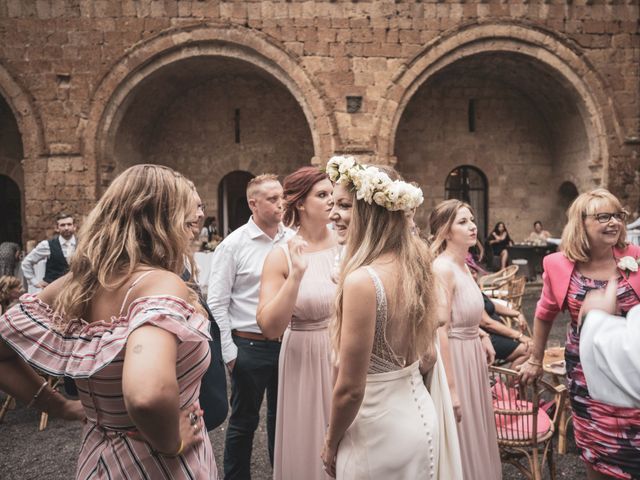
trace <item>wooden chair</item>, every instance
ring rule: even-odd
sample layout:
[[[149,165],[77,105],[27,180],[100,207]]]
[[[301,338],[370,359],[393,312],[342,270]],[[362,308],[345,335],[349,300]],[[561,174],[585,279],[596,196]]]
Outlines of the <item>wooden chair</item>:
[[[557,430],[559,417],[564,408],[567,388],[563,385],[554,386],[544,380],[539,380],[528,387],[518,384],[518,372],[499,367],[490,366],[489,371],[492,390],[498,444],[502,461],[515,466],[528,480],[542,480],[541,468],[547,463],[551,480],[556,480],[556,471],[553,456],[553,439]],[[551,416],[540,408],[540,401],[549,402]]]
[[[501,290],[506,290],[507,285],[515,276],[519,267],[516,265],[509,265],[509,266],[495,273],[486,275],[482,277],[478,280],[478,284],[481,290],[488,296],[494,296],[500,293]]]
[[[0,423],[1,423],[9,410],[15,406],[15,399],[8,394],[0,410]],[[48,414],[45,412],[41,412],[39,424],[38,431],[42,431],[47,428],[48,420]],[[52,389],[56,389],[61,379],[56,377],[45,375],[49,385]]]
[[[503,298],[509,302],[511,308],[518,311],[522,311],[522,301],[524,293],[526,282],[526,278],[523,276],[516,277],[514,276],[507,285],[507,294]]]

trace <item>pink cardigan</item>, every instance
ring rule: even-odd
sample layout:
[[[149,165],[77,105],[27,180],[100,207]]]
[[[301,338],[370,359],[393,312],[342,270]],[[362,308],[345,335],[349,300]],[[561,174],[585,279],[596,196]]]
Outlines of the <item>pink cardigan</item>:
[[[566,309],[566,297],[568,292],[570,281],[575,265],[573,262],[566,258],[562,252],[559,252],[546,256],[543,261],[543,287],[541,295],[536,307],[535,317],[544,321],[553,321],[559,312]],[[625,256],[640,257],[640,247],[635,245],[630,244],[623,250],[614,247],[614,255],[617,260]],[[629,276],[629,282],[636,294],[640,297],[640,272],[632,272]]]

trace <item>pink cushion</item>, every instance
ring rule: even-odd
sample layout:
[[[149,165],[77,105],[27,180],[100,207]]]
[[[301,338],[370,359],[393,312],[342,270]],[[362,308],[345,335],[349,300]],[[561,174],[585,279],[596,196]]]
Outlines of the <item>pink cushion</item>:
[[[495,412],[495,418],[498,438],[508,440],[527,440],[532,438],[533,434],[533,414],[520,415],[512,414],[503,414]],[[511,399],[512,400],[494,400],[494,409],[499,409],[531,411],[532,407],[531,402]],[[537,418],[537,435],[539,439],[551,429],[551,419],[544,410],[539,408]]]
[[[524,415],[510,414],[504,414],[495,412],[495,419],[498,438],[508,440],[527,440],[532,438],[533,434],[533,414],[529,413]],[[518,390],[512,387],[508,387],[499,380],[492,386],[493,405],[495,410],[505,410],[530,411],[534,408],[531,402],[518,399]],[[546,434],[551,428],[551,420],[549,416],[543,408],[539,408],[537,419],[537,432],[538,438]]]

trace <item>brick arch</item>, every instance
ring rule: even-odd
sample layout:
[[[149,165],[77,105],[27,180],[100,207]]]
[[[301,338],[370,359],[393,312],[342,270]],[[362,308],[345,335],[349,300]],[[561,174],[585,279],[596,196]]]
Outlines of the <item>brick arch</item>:
[[[30,95],[19,84],[11,75],[7,69],[0,65],[0,94],[9,106],[12,111],[17,124],[21,137],[24,159],[32,159],[41,156],[44,152],[43,130],[40,119],[36,112]]]
[[[488,23],[479,25],[464,25],[433,41],[411,60],[398,73],[377,107],[375,131],[377,140],[377,150],[382,162],[395,163],[395,142],[397,129],[405,109],[419,88],[445,68],[461,60],[485,53],[513,53],[526,56],[547,68],[565,88],[573,90],[580,100],[579,109],[589,141],[589,167],[594,171],[598,170],[605,185],[607,184],[609,152],[608,136],[614,135],[621,145],[623,136],[616,113],[610,103],[606,85],[594,68],[569,41],[550,32],[512,23]]]
[[[225,57],[244,61],[266,72],[283,84],[300,105],[310,128],[314,151],[313,163],[323,163],[320,159],[329,157],[340,143],[337,126],[323,94],[317,84],[306,72],[295,57],[274,42],[266,35],[244,27],[225,25],[200,24],[165,31],[132,47],[103,78],[92,95],[92,101],[82,135],[82,152],[97,168],[96,175],[100,175],[100,168],[113,149],[113,135],[126,110],[128,97],[140,83],[165,66],[185,59],[197,57]]]

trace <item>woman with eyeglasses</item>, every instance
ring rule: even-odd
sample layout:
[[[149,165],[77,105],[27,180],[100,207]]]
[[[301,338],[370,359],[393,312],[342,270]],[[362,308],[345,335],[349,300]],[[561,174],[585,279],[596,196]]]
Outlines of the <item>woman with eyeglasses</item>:
[[[573,415],[573,423],[576,443],[587,466],[587,479],[640,479],[640,410],[611,405],[594,399],[590,395],[580,360],[580,335],[579,322],[583,302],[589,290],[605,288],[610,278],[618,278],[616,313],[623,316],[634,306],[640,303],[640,279],[636,260],[640,255],[640,247],[626,244],[625,212],[617,198],[605,189],[597,189],[578,196],[567,212],[568,222],[562,234],[561,251],[544,257],[543,289],[535,311],[533,354],[521,368],[521,379],[528,384],[543,374],[542,362],[545,347],[553,321],[561,310],[568,310],[571,317],[571,323],[567,333],[565,356],[569,393]]]

